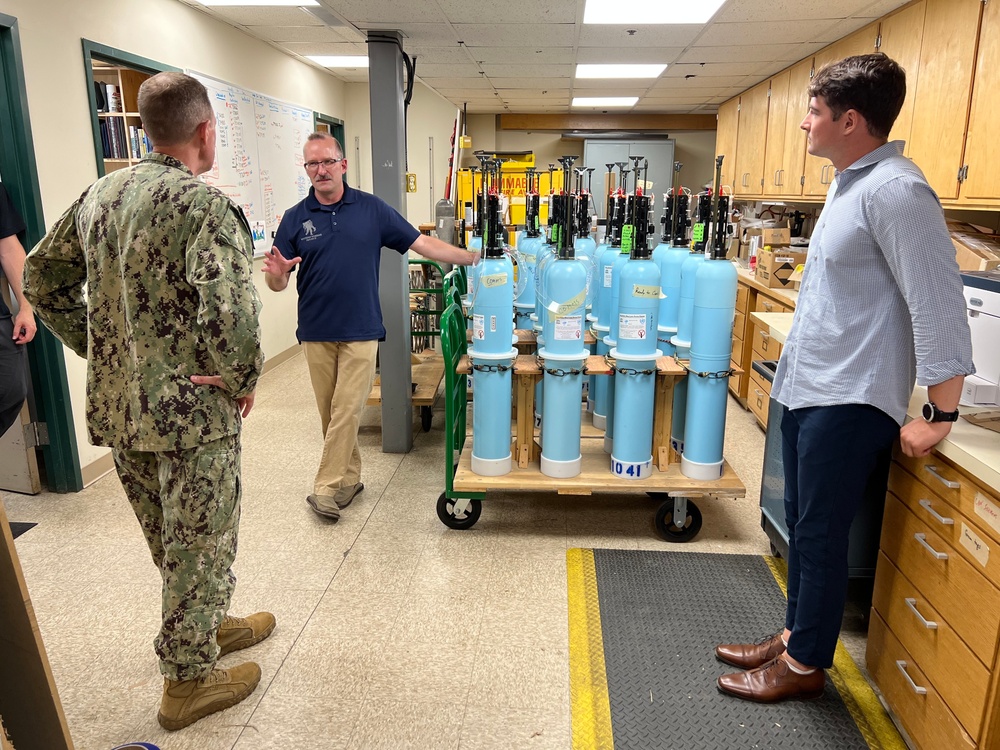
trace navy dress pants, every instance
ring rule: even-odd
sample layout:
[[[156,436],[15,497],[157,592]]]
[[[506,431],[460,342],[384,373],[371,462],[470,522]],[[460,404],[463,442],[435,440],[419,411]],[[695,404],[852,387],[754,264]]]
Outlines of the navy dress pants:
[[[789,540],[786,626],[791,632],[787,653],[804,665],[827,668],[832,665],[846,601],[848,577],[848,551],[850,527],[867,493],[885,493],[893,443],[899,434],[899,425],[883,411],[868,405],[837,405],[787,410],[781,423],[785,490],[785,511]]]

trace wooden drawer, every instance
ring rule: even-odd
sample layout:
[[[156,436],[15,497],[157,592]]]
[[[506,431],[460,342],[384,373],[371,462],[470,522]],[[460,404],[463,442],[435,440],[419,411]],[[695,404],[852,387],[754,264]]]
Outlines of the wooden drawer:
[[[737,397],[742,398],[741,388],[743,387],[744,379],[748,377],[745,373],[738,375],[731,375],[729,379],[729,388]],[[731,361],[731,367],[736,368],[740,366],[738,362]]]
[[[990,672],[971,651],[948,623],[921,595],[919,590],[880,552],[876,573],[872,604],[919,668],[927,677],[966,730],[974,737],[978,736],[983,716],[990,680]]]
[[[881,550],[919,589],[924,597],[956,631],[984,664],[992,665],[1000,620],[1000,593],[984,576],[962,557],[929,526],[921,521],[891,493],[887,495],[881,539]],[[940,560],[935,554],[947,556]]]
[[[777,360],[780,356],[782,345],[772,338],[772,336],[765,330],[755,325],[753,329],[753,342],[752,349],[754,353],[753,359],[768,360]]]
[[[869,626],[866,656],[867,668],[891,709],[919,750],[974,750],[976,745],[934,688],[915,664],[913,659],[889,629],[877,612],[873,612]],[[909,681],[927,692],[920,694]]]
[[[738,311],[735,314],[733,332],[733,336],[742,340],[747,338],[746,332],[747,318],[745,313]]]
[[[750,293],[749,287],[743,284],[738,284],[737,294],[735,307],[736,311],[746,313],[748,310],[749,292]]]
[[[995,541],[1000,542],[1000,501],[992,491],[979,485],[958,469],[947,462],[945,458],[933,453],[927,457],[912,458],[905,455],[898,447],[894,459],[904,467],[935,494],[945,500],[983,528]]]
[[[771,298],[758,293],[754,310],[755,312],[774,313],[778,313],[791,312],[793,308],[784,305]]]
[[[759,421],[766,427],[767,421],[770,397],[770,384],[755,370],[751,369],[749,373],[749,379],[747,395],[747,403],[750,409],[756,416]]]
[[[743,347],[743,340],[734,336],[732,341],[731,358],[732,363],[738,362],[742,359]]]
[[[890,469],[889,490],[906,505],[915,516],[931,528],[977,569],[981,570],[994,584],[1000,585],[1000,545],[995,545],[980,517],[970,517],[933,493],[926,484],[920,482],[894,461]]]

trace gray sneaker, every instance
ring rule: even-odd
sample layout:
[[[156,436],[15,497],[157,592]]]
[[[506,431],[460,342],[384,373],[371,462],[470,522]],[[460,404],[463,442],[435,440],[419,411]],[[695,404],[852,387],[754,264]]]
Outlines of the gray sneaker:
[[[333,498],[329,496],[312,494],[307,496],[307,502],[314,512],[322,517],[335,522],[339,520],[340,516],[339,510]]]
[[[333,498],[333,501],[339,509],[343,509],[350,505],[356,495],[363,491],[365,485],[359,483],[342,487],[337,490]]]

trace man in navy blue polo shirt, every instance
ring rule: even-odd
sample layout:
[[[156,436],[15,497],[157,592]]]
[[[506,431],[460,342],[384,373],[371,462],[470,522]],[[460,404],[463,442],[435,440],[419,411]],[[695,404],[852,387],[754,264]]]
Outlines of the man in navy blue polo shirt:
[[[411,249],[430,259],[460,265],[471,265],[479,256],[420,233],[382,199],[344,184],[347,165],[340,142],[327,133],[312,133],[304,146],[304,166],[313,186],[308,196],[283,214],[272,250],[265,255],[264,270],[269,288],[279,292],[286,289],[291,273],[298,267],[298,338],[303,347],[322,423],[324,446],[312,493],[306,500],[316,513],[333,521],[363,488],[358,433],[360,417],[373,382],[378,344],[385,336],[379,300],[379,264],[383,245],[404,254]]]

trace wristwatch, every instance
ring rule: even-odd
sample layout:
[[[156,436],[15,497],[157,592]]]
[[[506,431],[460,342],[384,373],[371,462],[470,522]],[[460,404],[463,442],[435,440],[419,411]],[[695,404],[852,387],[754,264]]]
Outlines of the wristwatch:
[[[927,401],[922,408],[922,416],[925,421],[929,423],[944,422],[956,422],[959,417],[959,411],[946,412],[942,411],[931,401]]]

